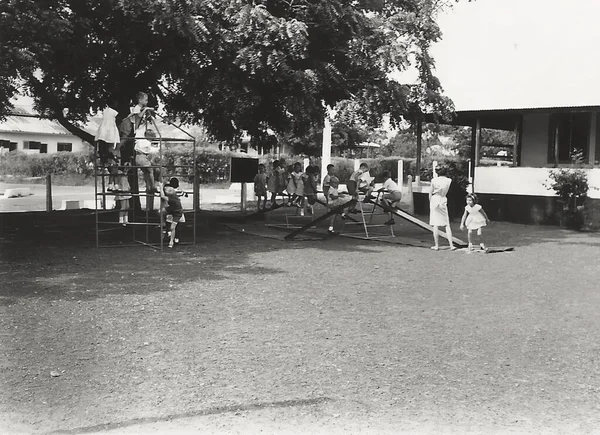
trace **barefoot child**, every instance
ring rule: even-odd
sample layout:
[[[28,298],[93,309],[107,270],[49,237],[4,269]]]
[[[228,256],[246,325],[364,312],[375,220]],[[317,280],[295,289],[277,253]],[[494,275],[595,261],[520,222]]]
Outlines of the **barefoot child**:
[[[258,210],[261,210],[261,197],[263,201],[263,205],[262,209],[266,209],[267,195],[267,179],[265,171],[265,164],[258,164],[258,172],[254,178],[254,191],[257,198],[257,206]]]
[[[118,204],[119,214],[119,223],[125,226],[129,223],[128,220],[129,203],[132,196],[130,193],[130,187],[128,179],[129,163],[125,163],[124,167],[119,167],[115,176],[116,182],[114,190],[118,191],[115,196],[115,200]]]
[[[340,206],[350,201],[350,198],[345,196],[338,191],[339,185],[339,180],[336,175],[330,175],[328,192],[326,196],[329,212]],[[334,225],[336,217],[335,213],[330,219],[328,231],[330,234],[334,234]]]
[[[313,207],[316,202],[317,198],[317,190],[318,180],[320,169],[315,166],[307,166],[306,171],[304,182],[304,193],[308,204],[307,209],[310,214],[314,214]]]
[[[487,225],[490,221],[486,213],[478,203],[477,196],[474,194],[468,194],[466,198],[466,203],[465,210],[461,220],[460,230],[464,230],[465,224],[468,231],[468,246],[470,251],[473,251],[472,235],[473,231],[477,230],[477,234],[479,238],[481,250],[487,251],[482,235],[482,228]]]
[[[170,226],[170,239],[168,247],[173,249],[174,243],[178,242],[176,235],[176,228],[178,223],[185,223],[185,217],[183,213],[183,208],[180,200],[178,196],[176,188],[169,185],[164,187],[163,191],[161,193],[161,197],[166,203],[166,221]]]
[[[280,190],[279,186],[280,184],[280,164],[279,160],[274,160],[272,163],[272,171],[271,175],[267,178],[267,189],[271,196],[270,204],[271,208],[277,207],[276,198],[277,194],[279,194]]]

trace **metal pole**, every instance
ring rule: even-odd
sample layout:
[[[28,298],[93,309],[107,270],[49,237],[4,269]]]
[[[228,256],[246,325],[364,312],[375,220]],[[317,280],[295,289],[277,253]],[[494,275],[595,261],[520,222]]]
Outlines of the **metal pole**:
[[[51,175],[49,172],[46,177],[46,210],[47,212],[51,212],[53,210],[52,197]]]
[[[241,186],[241,212],[244,213],[246,212],[246,207],[247,187],[247,183],[245,182],[243,182]]]

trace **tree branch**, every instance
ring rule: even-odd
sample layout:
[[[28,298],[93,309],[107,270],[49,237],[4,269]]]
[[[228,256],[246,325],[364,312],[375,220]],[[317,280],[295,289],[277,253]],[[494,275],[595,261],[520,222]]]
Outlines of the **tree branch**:
[[[93,145],[94,141],[94,135],[91,134],[71,123],[62,115],[59,111],[57,115],[57,120],[60,124],[62,126],[74,135],[87,142]]]

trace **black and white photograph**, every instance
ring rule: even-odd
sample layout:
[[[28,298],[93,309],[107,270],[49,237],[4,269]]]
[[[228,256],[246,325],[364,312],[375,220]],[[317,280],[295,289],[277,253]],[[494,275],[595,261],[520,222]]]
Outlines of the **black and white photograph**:
[[[0,435],[134,435],[141,434],[256,435],[600,435],[600,0],[0,0]]]

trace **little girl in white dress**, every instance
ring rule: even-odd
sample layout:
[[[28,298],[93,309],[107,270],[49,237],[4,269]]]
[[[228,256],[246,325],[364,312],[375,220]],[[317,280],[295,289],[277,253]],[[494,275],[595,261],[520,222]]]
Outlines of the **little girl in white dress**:
[[[461,220],[460,230],[464,230],[465,224],[468,231],[468,242],[469,250],[473,251],[472,234],[476,229],[480,244],[480,248],[485,251],[487,250],[482,236],[482,228],[490,222],[488,217],[482,207],[478,203],[477,196],[474,194],[468,194],[466,198],[466,203],[465,210]]]

